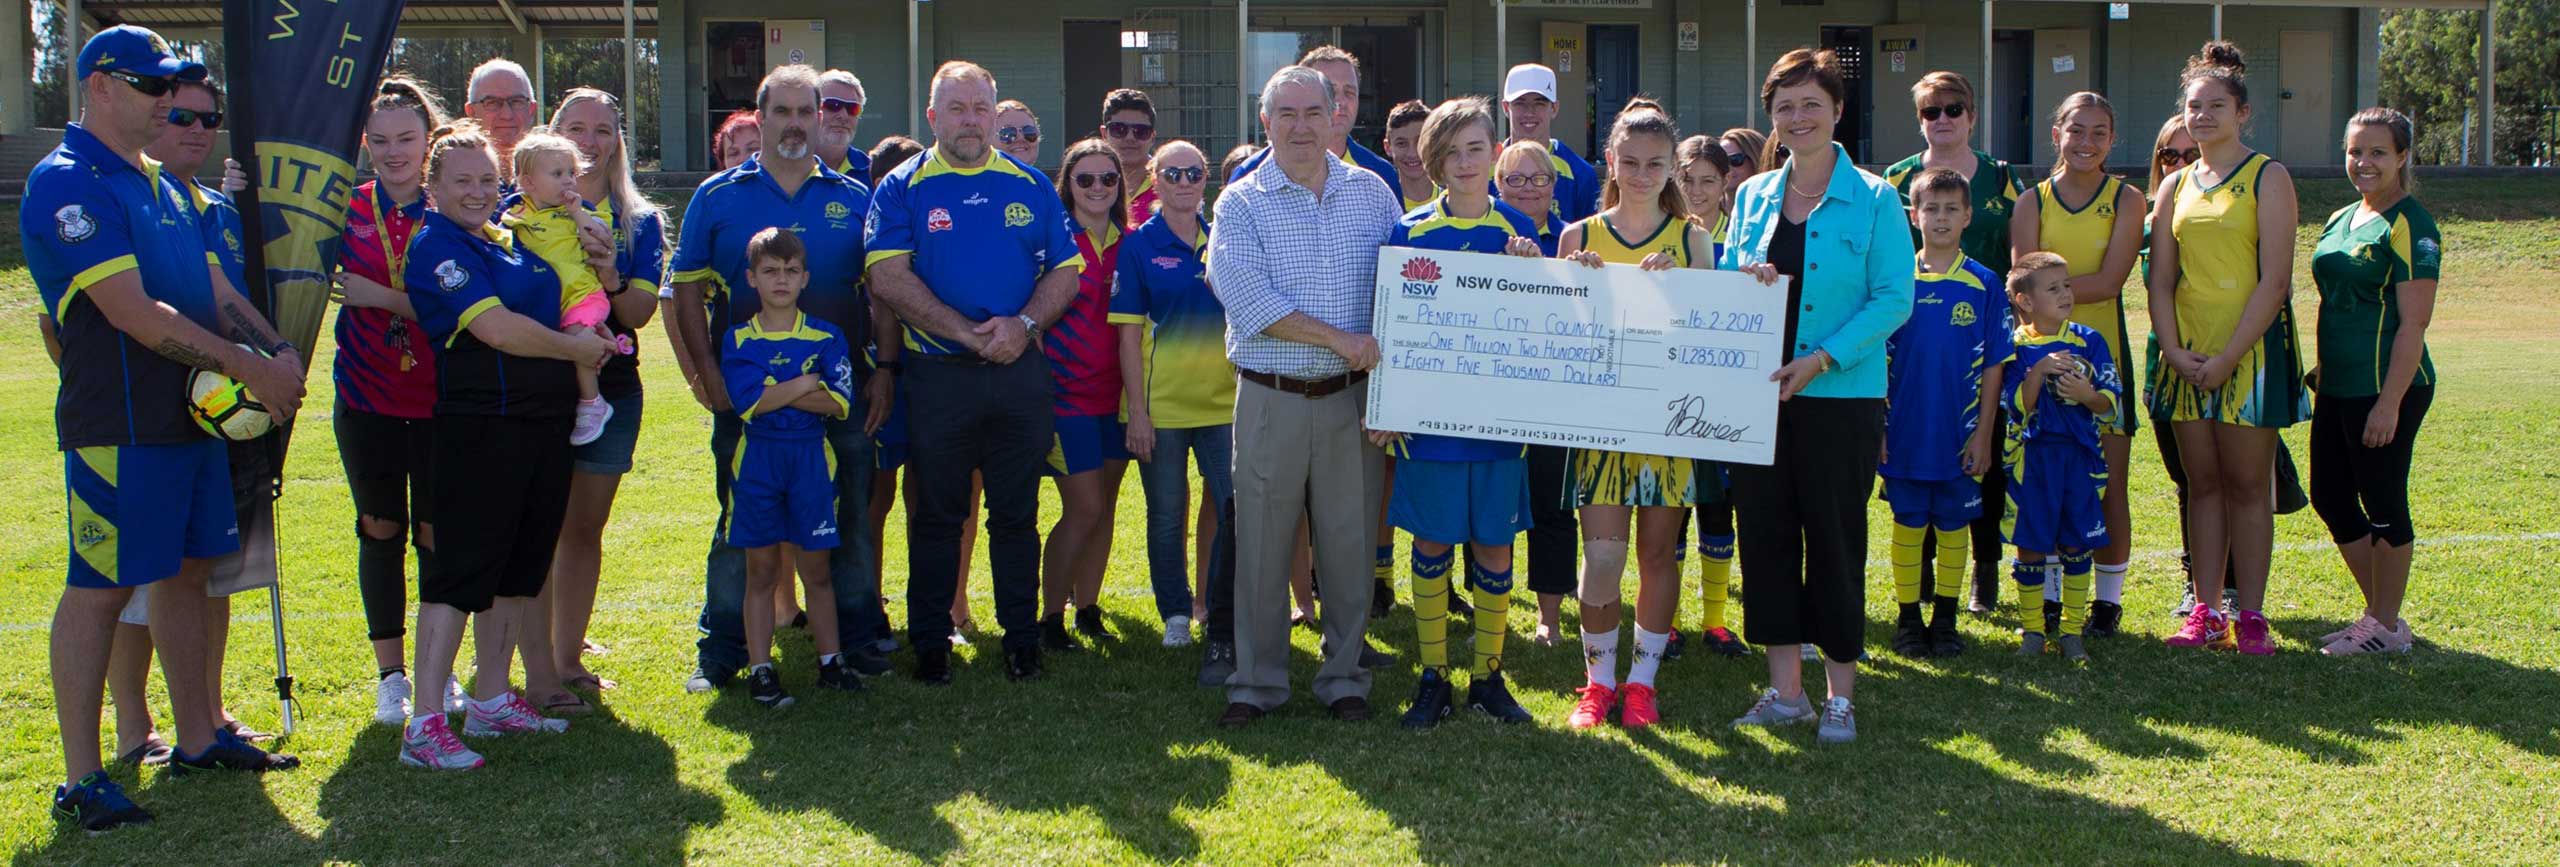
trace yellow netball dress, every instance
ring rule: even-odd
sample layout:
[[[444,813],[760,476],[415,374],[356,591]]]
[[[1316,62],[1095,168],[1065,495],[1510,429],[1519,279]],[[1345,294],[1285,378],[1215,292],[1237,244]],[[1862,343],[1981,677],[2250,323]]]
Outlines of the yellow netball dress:
[[[1574,448],[1568,466],[1564,488],[1568,507],[1595,505],[1690,507],[1696,504],[1695,461],[1689,459]],[[1608,264],[1637,265],[1655,251],[1672,256],[1675,267],[1690,268],[1694,254],[1688,247],[1689,220],[1665,219],[1655,233],[1637,242],[1626,239],[1602,217],[1596,216],[1581,221],[1583,249],[1593,252]]]
[[[2072,278],[2100,272],[2116,226],[2118,199],[2124,184],[2112,175],[2105,178],[2094,196],[2076,209],[2065,202],[2051,179],[2038,183],[2032,193],[2037,197],[2040,248],[2066,258]],[[2127,329],[2122,300],[2120,295],[2102,301],[2076,304],[2069,319],[2099,332],[2106,342],[2110,358],[2126,365]],[[2102,432],[2113,435],[2130,435],[2136,431],[2139,412],[2115,412],[2115,418],[2102,421]],[[2126,396],[2120,392],[2114,396],[2120,406]]]
[[[2180,169],[2171,228],[2178,245],[2179,275],[2174,305],[2182,347],[2211,357],[2237,339],[2255,344],[2238,361],[2229,379],[2218,389],[2200,389],[2164,368],[2153,382],[2154,414],[2172,421],[2207,420],[2256,427],[2285,427],[2302,421],[2309,415],[2309,398],[2303,383],[2299,344],[2288,299],[2264,334],[2234,335],[2259,278],[2258,191],[2269,157],[2253,153],[2221,182],[2209,187],[2194,183],[2198,163]]]

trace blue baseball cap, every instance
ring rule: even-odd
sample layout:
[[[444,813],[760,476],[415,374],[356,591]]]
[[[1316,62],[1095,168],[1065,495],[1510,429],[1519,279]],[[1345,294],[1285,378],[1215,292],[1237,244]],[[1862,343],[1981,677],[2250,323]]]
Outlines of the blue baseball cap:
[[[119,25],[100,32],[87,41],[77,58],[77,78],[84,79],[97,71],[119,71],[150,77],[198,81],[209,76],[205,64],[175,57],[167,40],[154,31],[134,25]]]

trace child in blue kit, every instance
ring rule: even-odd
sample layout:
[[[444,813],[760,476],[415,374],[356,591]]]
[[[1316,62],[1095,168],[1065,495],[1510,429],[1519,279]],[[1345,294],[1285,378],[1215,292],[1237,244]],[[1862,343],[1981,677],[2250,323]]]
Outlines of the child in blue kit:
[[[1962,253],[1960,240],[1971,219],[1969,182],[1950,170],[1925,171],[1911,184],[1910,220],[1920,236],[1912,316],[1888,341],[1888,405],[1885,451],[1878,471],[1893,518],[1891,566],[1899,614],[1891,648],[1907,657],[1960,655],[1965,648],[1954,623],[1970,548],[1969,526],[1984,508],[1980,477],[1992,467],[2004,362],[2011,354],[2009,308],[1998,275]],[[1934,531],[1937,560],[1929,623],[1923,628],[1920,609],[1924,545]]]
[[[827,551],[840,545],[833,459],[827,440],[827,420],[849,417],[854,388],[847,340],[835,326],[803,315],[796,303],[807,283],[806,250],[796,235],[776,227],[754,234],[747,246],[747,281],[762,302],[760,312],[725,336],[721,364],[731,400],[744,421],[744,434],[730,459],[736,472],[723,533],[729,544],[746,551],[747,600],[765,600],[796,570],[804,586],[810,630],[820,653],[819,686],[849,691],[863,688],[841,658]],[[770,604],[743,605],[751,699],[771,709],[792,704],[770,662],[774,616]]]
[[[2099,439],[2102,425],[2121,412],[2122,381],[2101,333],[2069,319],[2074,302],[2066,260],[2046,251],[2019,258],[2009,277],[2009,292],[2021,321],[2013,336],[2014,352],[2006,364],[2008,436],[2004,457],[2010,504],[2007,537],[2018,553],[2013,573],[2021,587],[2021,655],[2041,655],[2047,640],[2040,621],[2027,615],[2043,597],[2042,585],[2051,580],[2062,584],[2058,625],[2060,650],[2071,663],[2088,663],[2082,634],[2093,582],[2090,552],[2109,543],[2102,502],[2109,479]]]

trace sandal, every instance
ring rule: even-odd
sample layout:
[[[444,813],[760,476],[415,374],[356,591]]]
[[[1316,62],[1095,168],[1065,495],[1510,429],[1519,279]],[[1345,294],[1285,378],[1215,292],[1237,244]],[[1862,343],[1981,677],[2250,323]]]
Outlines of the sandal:
[[[118,757],[116,764],[125,766],[154,767],[164,766],[170,762],[174,754],[174,748],[155,734],[147,735],[141,744]]]
[[[599,693],[617,688],[618,684],[612,681],[604,679],[592,674],[583,674],[566,679],[563,683],[564,687],[574,689],[585,689]]]
[[[250,743],[258,743],[272,740],[272,735],[254,730],[247,727],[235,719],[225,722],[220,728],[239,740]]]
[[[573,716],[591,714],[596,710],[595,706],[577,694],[564,689],[550,697],[539,709],[546,715],[555,716]]]
[[[596,642],[591,639],[582,640],[581,653],[588,656],[603,656],[610,654],[610,649],[606,646]]]

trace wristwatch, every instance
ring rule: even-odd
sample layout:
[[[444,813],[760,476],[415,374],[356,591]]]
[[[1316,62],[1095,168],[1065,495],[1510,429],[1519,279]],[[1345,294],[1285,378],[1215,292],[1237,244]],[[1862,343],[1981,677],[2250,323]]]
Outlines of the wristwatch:
[[[903,362],[898,360],[888,360],[876,363],[874,369],[887,372],[893,375],[903,375]]]
[[[1033,339],[1037,339],[1041,330],[1041,326],[1036,318],[1028,314],[1018,314],[1016,318],[1023,326],[1027,336]]]

